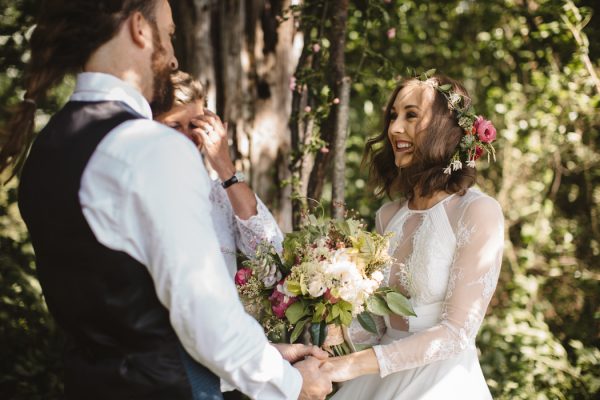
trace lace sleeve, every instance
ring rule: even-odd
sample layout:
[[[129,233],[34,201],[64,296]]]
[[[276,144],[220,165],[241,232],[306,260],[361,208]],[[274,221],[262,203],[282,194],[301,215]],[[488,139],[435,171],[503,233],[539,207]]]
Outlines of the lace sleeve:
[[[468,347],[475,346],[475,339],[496,286],[501,265],[504,237],[502,212],[497,202],[488,196],[476,199],[467,206],[456,228],[457,246],[450,272],[447,292],[443,305],[440,323],[430,328],[416,333],[406,338],[397,340],[389,344],[374,347],[380,368],[380,373],[382,377],[398,371],[418,367],[432,362],[446,359],[458,354]]]
[[[282,249],[283,235],[272,214],[260,199],[256,196],[257,204],[257,214],[244,221],[236,216],[234,216],[236,223],[235,235],[237,248],[248,257],[254,256],[258,244],[265,241],[271,242],[274,246],[277,252],[281,253]]]

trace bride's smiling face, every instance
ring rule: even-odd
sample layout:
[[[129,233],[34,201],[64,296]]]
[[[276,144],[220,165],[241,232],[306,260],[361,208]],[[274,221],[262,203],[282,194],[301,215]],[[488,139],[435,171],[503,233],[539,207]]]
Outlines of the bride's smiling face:
[[[395,163],[397,167],[402,168],[411,165],[418,135],[423,134],[425,129],[428,127],[432,114],[431,112],[435,94],[435,89],[428,85],[418,82],[410,82],[399,91],[390,110],[388,132],[388,137],[394,152]]]

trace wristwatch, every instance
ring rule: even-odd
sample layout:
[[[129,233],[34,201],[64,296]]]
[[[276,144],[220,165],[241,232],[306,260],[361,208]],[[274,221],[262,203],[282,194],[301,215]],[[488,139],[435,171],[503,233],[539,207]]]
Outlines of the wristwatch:
[[[238,171],[236,171],[234,175],[230,178],[222,182],[221,183],[222,187],[226,189],[236,183],[243,182],[245,182],[245,176],[242,172]]]

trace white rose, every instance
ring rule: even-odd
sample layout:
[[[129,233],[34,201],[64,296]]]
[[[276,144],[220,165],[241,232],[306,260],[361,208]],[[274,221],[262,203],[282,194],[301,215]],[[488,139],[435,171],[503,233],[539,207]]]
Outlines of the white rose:
[[[371,275],[371,279],[377,282],[377,283],[381,283],[383,281],[384,277],[383,273],[380,271],[376,271]]]
[[[320,276],[318,279],[314,279],[309,283],[307,288],[310,295],[315,298],[320,296],[324,294],[326,290],[326,287],[324,283],[321,278]]]

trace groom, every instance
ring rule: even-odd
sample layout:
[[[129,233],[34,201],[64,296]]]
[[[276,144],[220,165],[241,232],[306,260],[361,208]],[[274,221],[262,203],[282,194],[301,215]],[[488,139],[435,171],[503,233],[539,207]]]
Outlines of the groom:
[[[175,29],[167,0],[49,0],[33,35],[25,103],[34,105],[65,72],[80,69],[74,94],[37,137],[24,167],[19,190],[19,204],[36,252],[38,274],[49,309],[68,336],[65,363],[65,390],[67,399],[220,399],[218,375],[255,399],[323,399],[331,390],[331,382],[319,370],[320,361],[313,356],[292,365],[266,340],[259,325],[243,310],[222,258],[210,216],[209,179],[194,144],[181,135],[153,121],[148,101],[167,102],[172,98],[169,74],[178,67],[170,41]],[[293,362],[321,352],[307,348],[283,347],[282,353]]]

